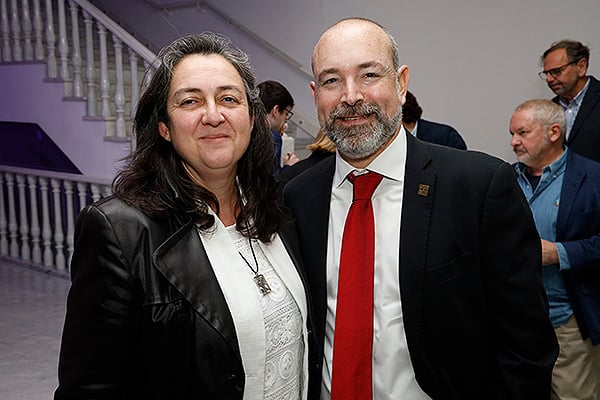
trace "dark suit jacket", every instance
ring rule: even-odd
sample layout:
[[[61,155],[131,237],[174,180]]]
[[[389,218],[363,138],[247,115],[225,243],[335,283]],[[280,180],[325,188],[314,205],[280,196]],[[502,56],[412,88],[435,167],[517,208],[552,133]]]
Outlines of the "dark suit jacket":
[[[113,196],[84,209],[78,220],[75,236],[75,250],[72,261],[72,278],[59,361],[59,384],[54,399],[67,399],[243,399],[245,377],[235,327],[225,299],[194,224],[189,217],[178,215],[162,219],[152,218]],[[289,226],[279,233],[294,263],[298,266],[298,251],[294,229]]]
[[[467,149],[466,143],[456,129],[448,125],[420,119],[417,126],[417,137],[422,140],[447,146],[463,150]]]
[[[557,223],[557,241],[563,243],[571,265],[571,269],[563,273],[577,321],[584,338],[590,337],[594,344],[600,344],[600,163],[594,162],[580,156],[570,151],[567,156],[567,164],[562,188]]]
[[[539,238],[528,206],[517,183],[511,166],[495,158],[479,153],[461,151],[420,141],[408,134],[401,231],[399,247],[401,300],[407,341],[417,381],[423,390],[434,399],[507,399],[548,400],[550,393],[551,371],[558,352],[555,336],[547,315],[547,303],[540,277],[541,261]],[[309,382],[309,399],[319,399],[326,313],[326,263],[328,224],[332,180],[335,167],[335,158],[330,158],[296,177],[284,189],[284,201],[294,214],[314,307],[313,329],[319,347],[313,351],[312,361],[318,363]],[[427,195],[418,195],[420,184],[428,185]]]
[[[574,122],[571,132],[567,141],[567,146],[575,152],[587,158],[600,162],[600,81],[589,75],[590,83]],[[559,103],[559,97],[555,96],[552,101]]]
[[[320,150],[316,150],[311,152],[310,156],[296,163],[285,169],[278,175],[275,178],[279,186],[282,187],[290,180],[307,169],[310,168],[326,158],[334,155],[335,153]]]

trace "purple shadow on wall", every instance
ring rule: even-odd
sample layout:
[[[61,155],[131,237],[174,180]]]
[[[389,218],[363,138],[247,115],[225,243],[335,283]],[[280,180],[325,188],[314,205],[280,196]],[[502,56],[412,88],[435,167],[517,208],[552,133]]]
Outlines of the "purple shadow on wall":
[[[46,170],[65,173],[80,174],[82,173],[69,158],[64,153],[50,138],[38,124],[29,123],[0,121],[0,164],[5,165],[25,168]]]

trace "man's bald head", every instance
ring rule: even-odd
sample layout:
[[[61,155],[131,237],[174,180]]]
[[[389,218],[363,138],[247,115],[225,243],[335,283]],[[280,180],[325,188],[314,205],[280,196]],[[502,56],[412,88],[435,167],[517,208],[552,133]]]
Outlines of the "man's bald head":
[[[311,60],[311,66],[313,75],[316,79],[315,62],[315,58],[317,53],[323,44],[341,34],[348,33],[352,31],[365,35],[377,36],[384,35],[388,43],[390,50],[390,55],[393,67],[396,71],[400,67],[398,46],[394,38],[386,28],[374,21],[365,18],[355,17],[350,17],[338,21],[329,27],[321,36],[314,48]]]

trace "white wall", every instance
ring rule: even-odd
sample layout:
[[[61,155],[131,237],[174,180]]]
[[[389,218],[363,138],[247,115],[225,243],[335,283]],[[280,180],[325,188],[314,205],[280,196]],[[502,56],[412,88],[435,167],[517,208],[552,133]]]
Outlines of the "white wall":
[[[571,37],[591,46],[590,74],[600,76],[600,0],[502,0],[453,0],[445,1],[423,0],[408,1],[398,0],[311,0],[293,1],[271,0],[211,0],[204,2],[221,11],[303,65],[305,71],[309,71],[311,50],[323,30],[342,17],[359,16],[373,19],[390,29],[398,41],[402,63],[407,64],[411,71],[410,89],[417,97],[424,110],[424,118],[452,124],[461,132],[470,148],[484,151],[513,162],[514,156],[509,146],[508,124],[513,108],[524,100],[537,97],[548,98],[553,95],[538,76],[540,55],[553,41]],[[95,4],[104,4],[157,46],[162,46],[181,34],[209,30],[227,34],[238,45],[250,54],[260,80],[271,79],[279,80],[289,88],[296,100],[295,114],[306,119],[307,126],[317,126],[307,75],[275,57],[241,31],[210,11],[194,7],[174,8],[168,14],[154,9],[142,1],[96,0]],[[198,3],[173,0],[157,0],[148,2],[165,6]]]

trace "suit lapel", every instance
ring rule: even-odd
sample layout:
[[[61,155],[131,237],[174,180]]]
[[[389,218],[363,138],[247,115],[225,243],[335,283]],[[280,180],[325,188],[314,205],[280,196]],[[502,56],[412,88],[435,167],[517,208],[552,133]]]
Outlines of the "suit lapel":
[[[324,335],[327,302],[326,277],[327,243],[332,180],[335,168],[335,157],[329,157],[299,176],[296,180],[290,182],[291,195],[286,196],[286,203],[291,209],[296,219],[296,224],[303,262],[306,270],[306,276],[311,292],[314,309],[313,329],[316,337],[320,342],[321,349]],[[299,191],[295,189],[295,183],[299,182],[299,189],[303,195],[299,195]]]
[[[400,234],[400,288],[406,335],[409,347],[418,350],[419,334],[418,328],[421,324],[421,312],[424,271],[428,249],[428,240],[435,187],[436,174],[431,165],[431,158],[427,145],[414,139],[411,135],[407,135],[407,154]]]
[[[583,125],[584,121],[588,119],[589,115],[595,108],[597,104],[600,100],[600,83],[594,78],[590,76],[590,83],[586,94],[583,99],[582,103],[572,127],[567,144],[572,143],[575,137]]]
[[[233,321],[224,297],[211,266],[207,255],[192,222],[189,221],[164,242],[153,254],[154,265],[166,278],[187,300],[192,306],[216,331],[220,333],[236,355],[240,358],[240,352]]]
[[[580,169],[573,152],[569,151],[567,158],[567,165],[562,184],[560,200],[560,205],[557,218],[557,240],[563,240],[567,227],[567,222],[576,196],[584,179],[586,174],[584,170]]]

